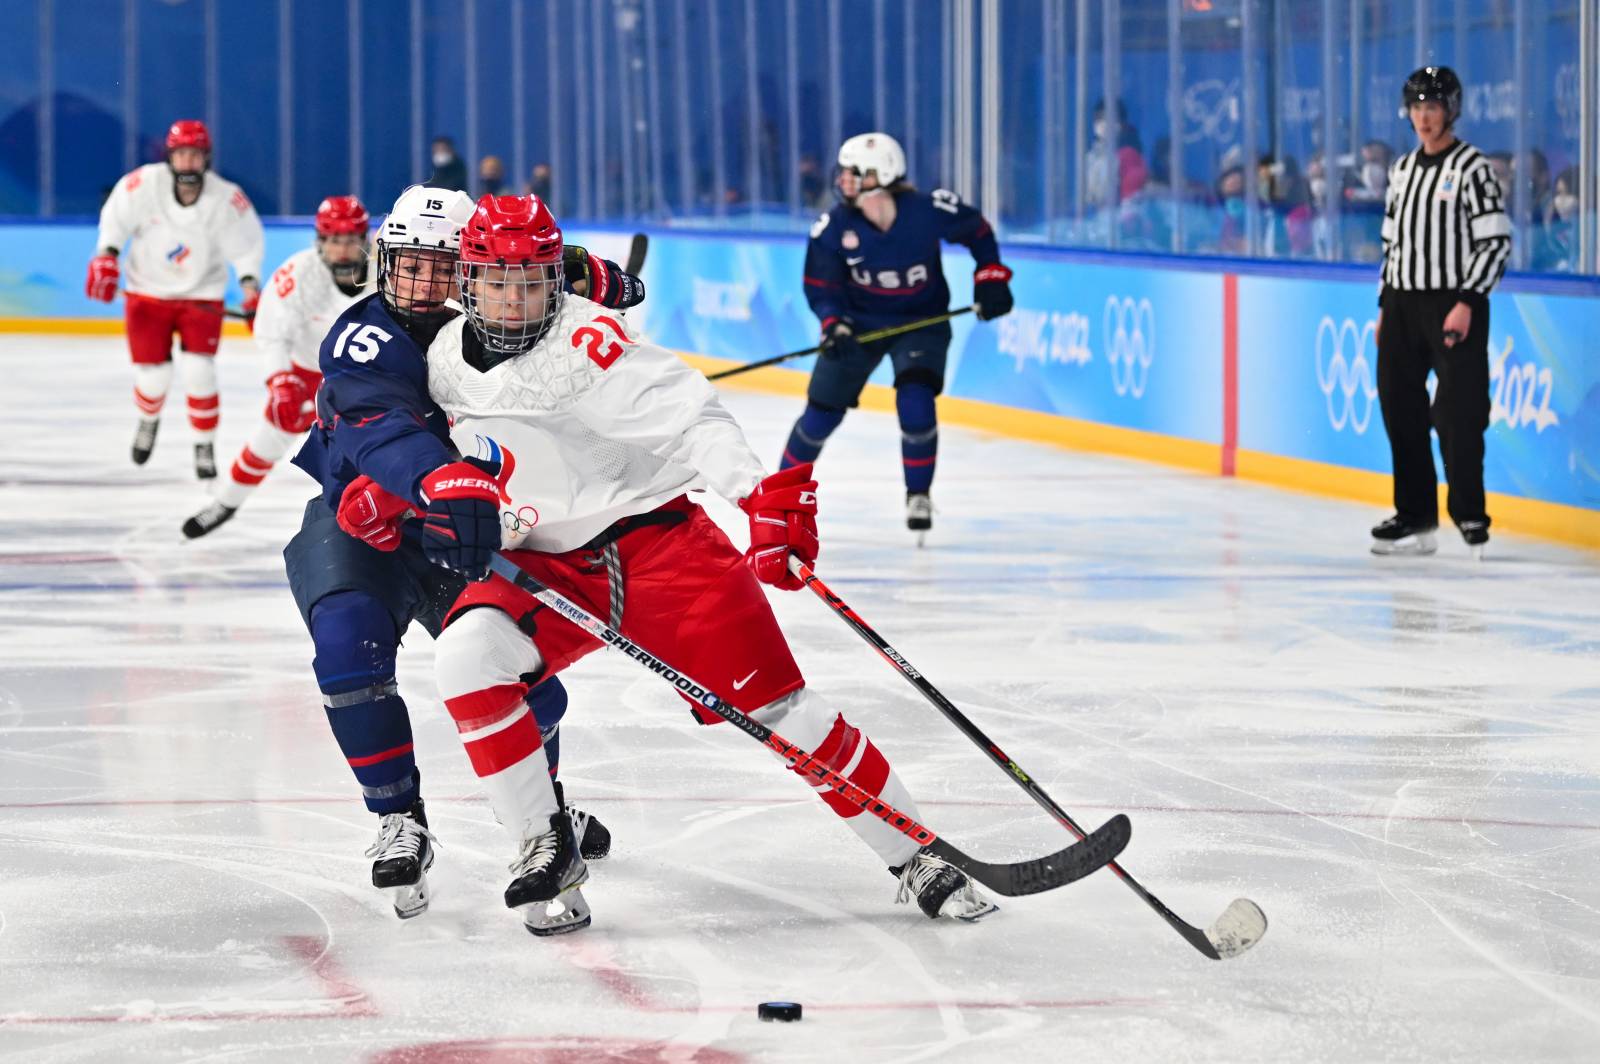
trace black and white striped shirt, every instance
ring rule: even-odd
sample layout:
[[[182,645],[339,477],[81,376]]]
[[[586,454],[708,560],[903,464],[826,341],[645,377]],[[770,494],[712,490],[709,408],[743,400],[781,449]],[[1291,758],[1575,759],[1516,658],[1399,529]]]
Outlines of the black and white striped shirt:
[[[1457,290],[1488,294],[1503,275],[1510,252],[1511,228],[1501,189],[1486,156],[1464,141],[1458,141],[1437,156],[1426,156],[1420,148],[1398,158],[1390,168],[1382,233],[1384,256],[1382,279],[1386,287],[1403,290]]]

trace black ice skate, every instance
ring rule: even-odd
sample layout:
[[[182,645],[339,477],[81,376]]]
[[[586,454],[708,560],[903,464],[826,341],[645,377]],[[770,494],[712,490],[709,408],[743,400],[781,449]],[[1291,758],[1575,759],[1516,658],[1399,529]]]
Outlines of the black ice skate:
[[[506,907],[521,911],[526,929],[534,935],[548,936],[572,932],[591,925],[591,913],[579,888],[588,880],[588,869],[579,850],[570,815],[563,808],[550,817],[550,830],[524,840],[519,858],[510,867],[513,878],[504,895]]]
[[[1489,522],[1485,520],[1469,520],[1458,523],[1458,528],[1473,558],[1483,560],[1485,547],[1489,539]]]
[[[376,858],[372,867],[372,885],[389,893],[397,916],[403,920],[423,914],[428,907],[430,899],[425,876],[434,861],[433,845],[437,840],[428,829],[423,802],[420,797],[408,811],[383,815],[378,837],[366,852],[366,856]]]
[[[237,507],[231,507],[219,502],[214,502],[187,519],[182,526],[183,536],[194,539],[205,535],[230,519],[237,511]]]
[[[997,911],[998,906],[975,890],[965,873],[939,858],[925,852],[920,852],[906,865],[889,870],[900,879],[896,902],[902,903],[915,898],[920,909],[930,918],[948,917],[966,922],[975,922]]]
[[[926,533],[931,530],[933,509],[929,493],[908,493],[906,499],[906,527],[917,534],[917,543],[919,547],[924,544]]]
[[[608,856],[611,848],[611,833],[597,818],[565,802],[562,784],[557,781],[553,783],[558,803],[568,814],[572,821],[574,834],[578,841],[579,851],[585,861],[599,860]]]
[[[1434,533],[1437,526],[1415,525],[1396,514],[1371,529],[1372,540],[1371,553],[1381,555],[1432,555],[1437,549]]]
[[[195,473],[197,477],[204,480],[217,478],[217,469],[214,452],[214,445],[210,442],[203,442],[194,444]]]
[[[132,462],[137,465],[142,465],[147,462],[153,450],[159,426],[159,420],[155,418],[140,418],[131,450]]]

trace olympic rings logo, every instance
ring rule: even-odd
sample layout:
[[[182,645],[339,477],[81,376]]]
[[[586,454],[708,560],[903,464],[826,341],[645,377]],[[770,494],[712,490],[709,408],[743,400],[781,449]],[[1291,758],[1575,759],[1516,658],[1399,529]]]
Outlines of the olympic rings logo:
[[[1370,320],[1359,326],[1348,317],[1336,325],[1332,317],[1324,314],[1317,328],[1315,352],[1317,382],[1324,396],[1330,425],[1336,431],[1343,431],[1347,423],[1357,435],[1365,433],[1370,423],[1378,392],[1374,377],[1376,354],[1376,323]],[[1367,351],[1372,350],[1373,357],[1369,360]]]
[[[525,505],[520,507],[514,512],[504,509],[501,514],[503,524],[507,531],[514,533],[532,529],[539,521],[539,514],[536,508]]]
[[[1106,339],[1106,357],[1110,366],[1114,390],[1117,395],[1141,398],[1147,386],[1149,371],[1153,361],[1155,341],[1154,310],[1148,297],[1136,301],[1130,297],[1109,296],[1104,307],[1104,335]]]

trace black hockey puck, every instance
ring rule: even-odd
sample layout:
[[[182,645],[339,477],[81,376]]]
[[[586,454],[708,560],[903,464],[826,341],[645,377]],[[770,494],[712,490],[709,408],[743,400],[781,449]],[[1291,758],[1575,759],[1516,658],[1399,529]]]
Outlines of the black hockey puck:
[[[763,1021],[795,1022],[802,1019],[802,1006],[798,1003],[792,1002],[775,1001],[762,1003],[758,1007],[758,1017]]]

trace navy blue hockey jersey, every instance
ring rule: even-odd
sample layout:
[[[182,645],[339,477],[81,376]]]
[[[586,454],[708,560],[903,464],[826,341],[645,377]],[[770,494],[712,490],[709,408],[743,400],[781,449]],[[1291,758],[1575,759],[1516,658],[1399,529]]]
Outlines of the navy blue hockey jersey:
[[[426,347],[400,326],[375,293],[351,305],[336,321],[322,343],[318,362],[324,378],[316,396],[318,420],[293,462],[321,482],[325,502],[335,510],[346,485],[365,473],[390,493],[418,502],[421,477],[454,459],[446,416],[428,394]]]
[[[930,194],[908,189],[896,194],[897,217],[887,233],[879,230],[856,208],[838,202],[814,222],[805,262],[804,279],[806,298],[826,329],[834,319],[846,319],[858,333],[943,314],[949,309],[949,290],[941,267],[941,240],[968,246],[979,268],[1001,261],[992,228],[979,212],[948,190],[934,189]]]

